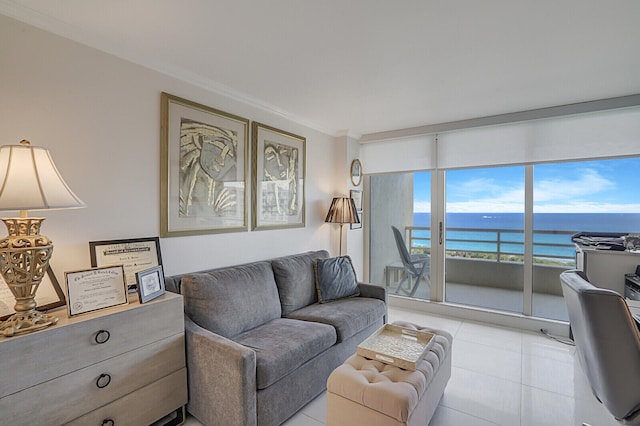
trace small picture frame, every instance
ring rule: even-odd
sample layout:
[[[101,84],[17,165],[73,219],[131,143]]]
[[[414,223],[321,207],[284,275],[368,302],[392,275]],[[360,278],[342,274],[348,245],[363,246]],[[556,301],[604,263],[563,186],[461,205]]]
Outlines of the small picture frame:
[[[69,272],[65,272],[65,280],[67,288],[68,300],[68,310],[69,316],[73,316],[115,306],[128,304],[128,294],[125,279],[124,267],[120,265],[116,266],[89,269]]]
[[[136,273],[138,285],[137,289],[140,303],[145,303],[160,296],[165,293],[165,286],[163,270],[161,266],[150,268]]]
[[[362,191],[360,190],[350,190],[350,196],[354,201],[355,206],[357,211],[362,211],[363,200],[362,199]]]
[[[359,223],[352,223],[350,224],[350,228],[351,230],[356,229],[360,229],[364,226],[362,225],[363,221],[362,210],[357,210],[356,213],[358,217],[359,221]]]

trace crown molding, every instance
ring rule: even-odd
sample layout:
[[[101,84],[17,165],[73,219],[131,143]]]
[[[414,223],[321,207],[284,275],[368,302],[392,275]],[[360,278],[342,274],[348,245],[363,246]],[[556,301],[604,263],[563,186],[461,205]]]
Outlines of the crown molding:
[[[343,137],[351,138],[352,139],[359,140],[362,136],[361,134],[353,132],[348,129],[344,129],[346,130],[340,130],[335,132],[334,137],[338,138]]]
[[[341,131],[324,126],[285,110],[277,106],[230,87],[177,66],[159,61],[141,52],[116,43],[112,43],[94,35],[90,31],[70,24],[20,4],[12,0],[0,0],[0,14],[4,15],[43,30],[106,53],[132,63],[136,64],[230,99],[273,114],[324,134],[335,137],[340,136]]]

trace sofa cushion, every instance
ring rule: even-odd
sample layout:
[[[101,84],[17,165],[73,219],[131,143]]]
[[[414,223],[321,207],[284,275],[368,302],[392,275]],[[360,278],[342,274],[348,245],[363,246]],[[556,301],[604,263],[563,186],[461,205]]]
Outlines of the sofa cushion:
[[[273,270],[279,294],[282,310],[282,315],[285,316],[298,309],[317,302],[317,295],[315,287],[314,270],[313,264],[315,259],[324,259],[329,257],[329,252],[322,250],[274,259],[272,261]]]
[[[314,260],[314,267],[316,287],[318,295],[318,302],[325,303],[346,297],[351,297],[359,295],[355,270],[349,256],[342,256],[334,258]]]
[[[338,342],[342,342],[374,323],[386,314],[386,305],[382,300],[369,298],[357,297],[341,299],[328,304],[314,304],[298,310],[288,315],[288,318],[317,322],[330,325],[336,328]]]
[[[279,318],[245,332],[235,338],[234,341],[256,351],[257,388],[262,389],[266,388],[332,346],[336,343],[336,333],[333,327],[324,324],[283,318]]]
[[[254,263],[212,270],[204,273],[185,275],[182,279],[182,293],[184,297],[185,313],[195,322],[202,327],[227,338],[231,338],[281,316],[280,302],[270,262],[264,261]]]

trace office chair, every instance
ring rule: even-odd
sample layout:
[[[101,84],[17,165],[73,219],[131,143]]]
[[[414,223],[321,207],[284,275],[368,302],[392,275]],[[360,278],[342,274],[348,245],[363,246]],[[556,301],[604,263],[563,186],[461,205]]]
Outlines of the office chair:
[[[405,243],[402,235],[396,227],[392,226],[393,233],[404,270],[403,276],[396,289],[395,293],[402,291],[412,297],[413,297],[419,285],[422,278],[424,278],[427,284],[430,285],[429,277],[430,267],[430,259],[429,255],[423,254],[410,254]],[[409,285],[407,290],[402,288],[403,284],[408,281]]]
[[[567,305],[574,340],[579,361],[595,396],[620,423],[627,425],[640,425],[640,335],[638,327],[623,298],[615,291],[596,287],[590,283],[583,271],[571,270],[563,272],[560,276],[564,298]]]

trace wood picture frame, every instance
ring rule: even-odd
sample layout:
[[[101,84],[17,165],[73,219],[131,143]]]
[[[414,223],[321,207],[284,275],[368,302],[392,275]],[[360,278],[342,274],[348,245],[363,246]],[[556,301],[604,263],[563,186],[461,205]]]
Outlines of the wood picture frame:
[[[128,288],[134,290],[138,282],[136,273],[149,268],[158,266],[162,266],[162,260],[159,237],[147,237],[143,238],[121,239],[98,241],[89,241],[91,266],[94,267],[102,267],[123,265],[125,272],[125,277]]]
[[[38,288],[35,299],[37,304],[36,309],[41,312],[47,311],[58,307],[65,306],[66,302],[65,294],[59,284],[51,267],[49,267]],[[15,299],[1,275],[0,278],[0,321],[5,320],[15,313]]]
[[[165,93],[161,93],[161,237],[169,237],[228,232],[248,231],[247,214],[247,173],[249,153],[249,120],[235,115]]]
[[[305,209],[306,138],[253,121],[252,131],[252,230],[259,230],[305,227]]]
[[[161,266],[150,268],[143,271],[138,271],[136,274],[138,283],[137,290],[140,303],[145,303],[160,296],[165,293],[165,284],[163,270]]]

